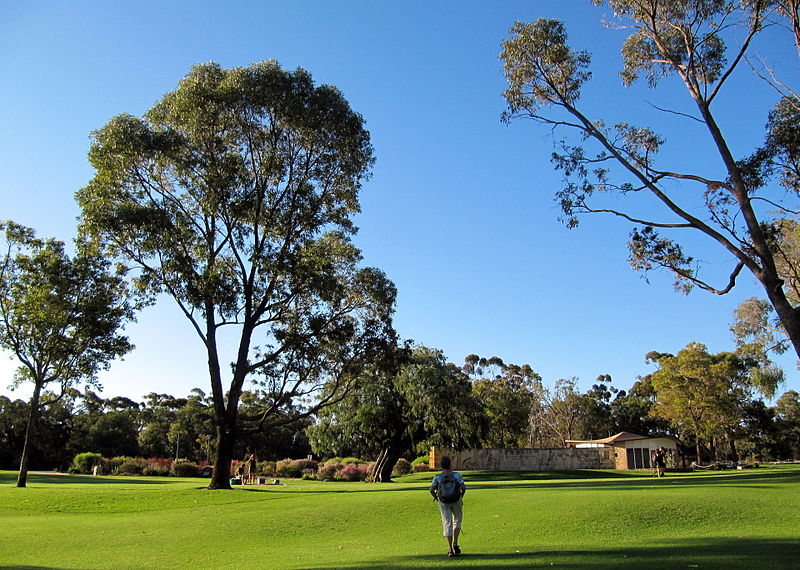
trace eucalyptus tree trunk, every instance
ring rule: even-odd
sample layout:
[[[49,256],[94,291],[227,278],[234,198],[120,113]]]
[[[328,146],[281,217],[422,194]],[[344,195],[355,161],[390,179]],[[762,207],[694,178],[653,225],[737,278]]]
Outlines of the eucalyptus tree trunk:
[[[216,431],[216,452],[213,464],[213,469],[209,489],[231,489],[230,480],[230,470],[236,434],[235,414],[232,418],[230,412],[231,406],[229,401],[226,407],[226,400],[222,385],[222,381],[218,350],[216,339],[216,327],[213,317],[206,317],[206,345],[208,356],[208,365],[211,382],[213,399]],[[209,302],[206,315],[213,315],[213,307]]]
[[[402,455],[402,447],[396,439],[391,441],[385,442],[379,454],[373,469],[373,477],[374,481],[383,483],[392,482],[391,476],[395,465]]]
[[[20,468],[16,487],[26,487],[33,426],[34,426],[38,415],[39,404],[42,386],[41,382],[36,382],[30,405],[30,409],[29,418],[26,426],[23,449],[20,461]]]
[[[228,426],[224,421],[217,424],[216,434],[217,440],[217,446],[211,481],[208,487],[210,489],[231,489],[230,480],[230,468],[233,457],[233,446],[235,441],[234,426]]]
[[[728,439],[731,457],[733,461],[738,462],[740,458],[736,444],[735,440],[731,435]]]

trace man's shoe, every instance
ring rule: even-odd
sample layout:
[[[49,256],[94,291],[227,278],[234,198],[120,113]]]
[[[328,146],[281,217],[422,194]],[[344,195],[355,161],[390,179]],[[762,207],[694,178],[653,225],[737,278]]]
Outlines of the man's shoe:
[[[459,546],[457,545],[456,545],[453,547],[453,551],[455,555],[461,555],[461,550]]]

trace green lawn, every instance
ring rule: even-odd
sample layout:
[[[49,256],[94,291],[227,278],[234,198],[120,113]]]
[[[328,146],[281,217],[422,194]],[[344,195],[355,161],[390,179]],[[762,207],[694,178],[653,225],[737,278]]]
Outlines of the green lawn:
[[[435,567],[506,568],[797,568],[800,560],[800,466],[770,466],[758,470],[673,475],[661,480],[623,472],[523,473],[464,472],[470,489],[466,497],[462,558],[447,559],[436,507],[426,490],[432,473],[401,477],[395,484],[335,483],[289,481],[282,485],[211,492],[202,488],[203,480],[43,475],[31,474],[28,489],[16,489],[14,472],[0,472],[0,568],[367,568],[431,568]]]

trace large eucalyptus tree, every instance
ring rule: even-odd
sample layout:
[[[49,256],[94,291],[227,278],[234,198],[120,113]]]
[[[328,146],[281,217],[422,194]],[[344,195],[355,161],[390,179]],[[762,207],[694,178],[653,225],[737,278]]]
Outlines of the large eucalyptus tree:
[[[235,437],[244,430],[261,430],[305,416],[342,397],[365,362],[387,342],[395,345],[391,319],[396,292],[392,283],[377,269],[358,267],[362,257],[350,238],[356,230],[351,217],[359,211],[358,193],[373,164],[373,150],[363,121],[334,86],[315,85],[306,70],[287,71],[271,60],[242,68],[224,69],[213,63],[194,66],[175,91],[169,93],[141,118],[120,114],[95,133],[89,156],[97,174],[77,196],[82,209],[82,231],[101,240],[110,252],[138,271],[136,282],[143,290],[166,294],[175,300],[205,348],[215,414],[217,445],[211,488],[229,488],[229,469]],[[261,389],[266,405],[256,416],[240,417],[239,404],[246,381]],[[220,340],[223,329],[235,329],[235,341],[228,354]]]

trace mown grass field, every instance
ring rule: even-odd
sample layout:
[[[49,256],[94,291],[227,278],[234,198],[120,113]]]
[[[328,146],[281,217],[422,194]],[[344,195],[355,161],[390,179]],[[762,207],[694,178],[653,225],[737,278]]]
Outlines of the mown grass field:
[[[407,568],[733,568],[800,568],[800,466],[769,466],[757,470],[673,475],[663,479],[622,472],[522,473],[464,472],[470,489],[466,497],[462,558],[447,559],[437,510],[426,490],[432,474],[408,475],[391,484],[286,481],[282,486],[249,487],[215,492],[202,489],[203,480],[43,475],[31,474],[28,489],[14,488],[15,473],[0,471],[0,568]]]

